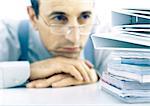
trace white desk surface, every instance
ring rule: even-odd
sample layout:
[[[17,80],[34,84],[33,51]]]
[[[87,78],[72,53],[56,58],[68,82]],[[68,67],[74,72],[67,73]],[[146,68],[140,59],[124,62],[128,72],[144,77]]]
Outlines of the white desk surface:
[[[19,88],[15,89],[0,89],[0,104],[1,106],[6,105],[20,106],[22,105],[26,106],[30,105],[31,106],[36,105],[40,106],[49,105],[55,106],[53,105],[68,105],[66,106],[81,105],[79,106],[84,105],[92,106],[96,105],[105,106],[113,106],[111,105],[118,106],[150,106],[150,104],[126,104],[123,102],[108,94],[102,90],[101,89],[99,82],[98,83],[86,85],[70,87],[62,88],[54,88],[36,89]]]

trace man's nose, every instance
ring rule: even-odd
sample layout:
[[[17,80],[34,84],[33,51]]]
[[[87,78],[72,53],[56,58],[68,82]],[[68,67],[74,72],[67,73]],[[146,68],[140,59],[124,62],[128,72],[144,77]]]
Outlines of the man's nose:
[[[78,44],[80,40],[80,30],[78,26],[76,25],[77,26],[72,26],[70,30],[70,33],[66,35],[66,39],[70,41],[74,44]]]

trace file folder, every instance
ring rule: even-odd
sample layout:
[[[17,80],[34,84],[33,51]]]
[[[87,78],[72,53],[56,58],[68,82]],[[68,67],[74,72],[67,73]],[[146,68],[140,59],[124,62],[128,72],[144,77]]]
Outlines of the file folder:
[[[137,37],[128,37],[130,36],[126,34],[118,35],[118,36],[114,34],[110,33],[106,33],[102,34],[100,36],[98,35],[92,35],[91,38],[95,49],[99,49],[102,50],[100,49],[109,50],[119,50],[134,51],[150,51],[150,39],[145,39],[147,38],[143,39],[142,38],[137,39]]]

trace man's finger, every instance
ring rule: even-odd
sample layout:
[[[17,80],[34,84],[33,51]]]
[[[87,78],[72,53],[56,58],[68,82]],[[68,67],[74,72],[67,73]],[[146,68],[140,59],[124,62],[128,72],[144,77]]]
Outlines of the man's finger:
[[[50,87],[52,83],[56,82],[63,79],[64,78],[68,77],[68,75],[66,74],[57,74],[59,75],[55,75],[47,79],[42,79],[34,81],[30,82],[32,83],[27,84],[27,87],[30,88],[45,88]]]
[[[85,80],[86,82],[90,82],[90,78],[89,78],[88,74],[81,64],[82,65],[81,62],[83,62],[83,61],[79,61],[79,60],[70,60],[70,59],[65,59],[66,61],[62,60],[61,62],[65,64],[68,64],[69,63],[69,65],[74,67],[69,67],[73,69],[72,71],[69,70],[71,74],[72,73],[72,74],[75,73],[77,77],[77,74],[78,74],[78,80],[82,81]],[[82,78],[82,80],[81,79],[79,79],[80,77],[79,75],[81,75]],[[80,74],[77,73],[78,71]],[[72,75],[75,76],[75,75]],[[65,69],[66,69],[67,67]],[[77,71],[77,72],[76,72]]]
[[[82,81],[83,81],[83,78],[81,74],[74,66],[70,64],[68,65],[64,64],[63,66],[62,64],[58,70],[60,70],[58,71],[62,73],[63,72],[71,75],[77,79],[77,80]]]
[[[87,72],[81,64],[77,64],[73,65],[75,66],[77,70],[79,70],[84,79],[85,82],[90,82],[90,78]]]
[[[63,74],[57,74],[59,75],[55,75],[51,77],[46,80],[47,82],[48,83],[41,85],[43,84],[38,85],[37,87],[45,88],[51,86],[53,82],[54,83],[58,81],[63,80],[63,79],[68,77],[69,76],[71,75]]]
[[[77,85],[84,84],[85,83],[86,84],[85,82],[76,80],[76,79],[72,77],[67,77],[69,78],[66,78],[57,82],[53,83],[52,82],[52,87],[65,87],[73,85]]]
[[[90,61],[86,60],[85,59],[85,63],[90,69],[94,67],[94,66]]]
[[[96,82],[98,80],[98,76],[95,69],[90,69],[90,70],[89,74],[90,72],[91,82],[95,83],[93,82]]]
[[[38,80],[35,80],[28,83],[26,85],[27,88],[36,88],[36,84],[41,83],[45,83],[46,81],[45,80],[47,79],[42,79]]]
[[[97,77],[96,71],[94,69],[90,69],[86,64],[83,64],[83,65],[89,76],[91,82],[96,82],[98,78]]]
[[[81,81],[83,80],[81,73],[72,65],[70,64],[61,63],[57,62],[59,63],[56,62],[55,64],[44,65],[40,67],[34,68],[37,66],[33,66],[37,64],[32,64],[31,67],[32,71],[30,79],[33,80],[44,78],[51,76],[55,74],[58,74],[64,72],[64,73],[72,75],[72,76]]]

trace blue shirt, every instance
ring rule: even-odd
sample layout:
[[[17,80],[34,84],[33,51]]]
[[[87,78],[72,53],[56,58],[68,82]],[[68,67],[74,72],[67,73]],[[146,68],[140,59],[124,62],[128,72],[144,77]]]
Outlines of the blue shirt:
[[[1,21],[0,22],[0,62],[0,88],[4,88],[17,86],[22,84],[27,81],[30,75],[30,66],[29,62],[30,62],[33,62],[49,58],[53,57],[52,56],[47,50],[44,46],[40,38],[39,33],[38,31],[34,30],[34,29],[30,23],[29,26],[29,37],[28,54],[28,62],[26,61],[18,61],[19,58],[21,54],[21,47],[18,36],[19,26],[20,22],[12,20],[6,20],[8,21],[3,20]],[[96,51],[94,56],[96,55],[95,67],[99,67],[96,69],[101,69],[99,68],[103,65],[102,62],[106,57],[108,53],[101,51],[103,52]],[[83,50],[80,57],[84,59]]]

